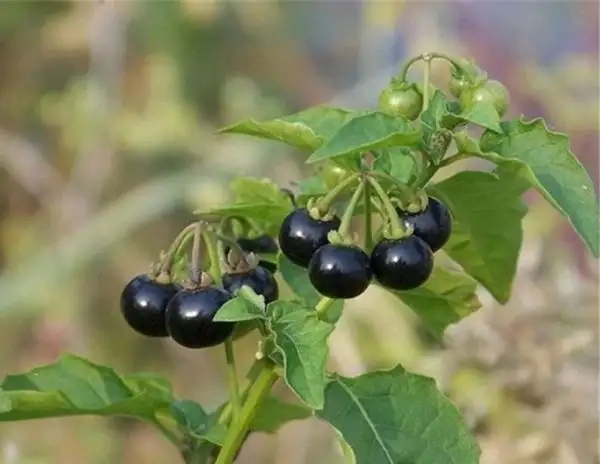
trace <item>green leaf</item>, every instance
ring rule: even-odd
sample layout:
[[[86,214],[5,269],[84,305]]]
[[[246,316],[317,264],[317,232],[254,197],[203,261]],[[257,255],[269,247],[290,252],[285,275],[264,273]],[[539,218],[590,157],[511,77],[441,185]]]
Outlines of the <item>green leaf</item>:
[[[268,234],[273,235],[277,233],[281,223],[287,214],[293,210],[293,206],[289,197],[281,191],[278,185],[269,179],[242,178],[237,178],[229,184],[235,198],[235,203],[224,206],[213,208],[208,211],[198,210],[193,213],[204,219],[213,220],[233,216],[241,216],[250,219],[259,225]]]
[[[373,165],[373,170],[384,172],[405,183],[409,183],[412,178],[419,172],[420,166],[420,155],[412,149],[405,147],[394,147],[389,149],[379,151]]]
[[[468,273],[489,290],[499,303],[506,303],[509,299],[523,238],[522,219],[527,210],[521,199],[523,192],[522,186],[508,178],[485,172],[463,171],[429,188],[431,194],[444,202],[451,210],[453,217],[453,228],[451,238],[443,250]]]
[[[287,206],[292,204],[289,198],[285,193],[281,192],[280,188],[275,182],[270,179],[260,179],[249,177],[238,177],[229,183],[231,191],[234,193],[236,203],[273,203]]]
[[[315,414],[327,421],[343,435],[345,441],[352,447],[357,464],[413,464],[446,463],[475,464],[479,462],[480,451],[476,441],[457,409],[437,388],[433,379],[408,372],[399,365],[392,370],[368,373],[354,378],[347,378],[334,374],[326,387],[325,408]]]
[[[8,375],[0,386],[11,405],[11,409],[0,414],[0,421],[12,421],[74,415],[127,415],[153,421],[156,413],[169,408],[172,400],[170,389],[166,381],[157,381],[156,376],[137,375],[128,377],[120,377],[112,369],[94,364],[80,357],[65,354],[56,363],[36,368],[24,374]]]
[[[267,396],[261,404],[252,422],[251,426],[251,430],[268,433],[276,433],[280,427],[291,421],[302,420],[311,417],[313,413],[311,409],[306,406],[288,403],[271,396]]]
[[[264,310],[265,307],[263,295],[257,295],[251,288],[244,285],[237,293],[235,297],[231,299],[219,309],[213,318],[214,321],[225,322],[232,322],[247,321],[266,318]]]
[[[422,286],[414,290],[397,292],[392,292],[397,296],[418,315],[428,330],[440,340],[444,331],[448,326],[458,322],[481,307],[480,303],[475,293],[477,282],[463,273],[452,271],[436,266],[429,280]]]
[[[281,224],[284,219],[293,209],[292,204],[287,205],[270,202],[250,202],[229,205],[212,209],[207,212],[199,210],[194,212],[200,219],[213,220],[230,216],[242,216],[252,220],[263,228],[264,232],[270,235],[276,235]]]
[[[476,101],[470,109],[457,115],[450,112],[442,117],[442,124],[443,126],[451,129],[462,123],[470,123],[497,133],[502,133],[501,123],[501,119],[497,111],[492,103],[483,101]]]
[[[576,230],[590,248],[594,256],[598,257],[599,249],[599,215],[597,195],[593,183],[585,169],[571,151],[568,139],[565,135],[549,131],[542,119],[538,118],[531,121],[517,120],[502,123],[501,134],[496,134],[489,132],[484,133],[481,139],[481,147],[484,157],[501,165],[503,160],[514,162],[505,169],[525,179],[543,195],[569,219]],[[514,164],[515,159],[523,164]]]
[[[475,103],[469,111],[460,115],[460,118],[468,122],[498,133],[502,133],[502,130],[500,126],[501,119],[493,104],[494,103],[483,101],[476,101]]]
[[[276,348],[283,358],[284,374],[287,383],[300,399],[313,409],[323,408],[325,381],[325,370],[328,354],[327,340],[333,329],[333,325],[319,319],[314,309],[299,301],[276,301],[267,306],[271,316],[268,322],[269,331],[273,334]]]
[[[350,119],[361,113],[344,109],[324,106],[317,106],[301,112],[275,119],[264,121],[257,121],[253,119],[248,119],[224,128],[218,132],[225,133],[232,133],[243,134],[281,142],[303,149],[314,150],[321,146],[323,142],[331,137],[344,124]]]
[[[310,156],[306,163],[313,163],[327,159],[364,153],[364,152],[397,146],[417,146],[420,137],[419,131],[413,123],[404,119],[390,116],[380,112],[369,112],[350,120],[345,124],[325,143]]]
[[[444,93],[440,90],[436,90],[430,102],[428,108],[420,115],[422,136],[421,137],[423,147],[433,161],[437,162],[442,159],[446,151],[451,140],[451,133],[442,124],[444,118],[448,113]]]
[[[300,267],[293,263],[282,254],[280,254],[278,267],[286,284],[290,287],[293,292],[309,306],[314,308],[323,297],[314,288],[310,282],[308,275],[307,270]],[[335,324],[343,312],[344,300],[336,300],[328,310],[325,316],[324,321]]]

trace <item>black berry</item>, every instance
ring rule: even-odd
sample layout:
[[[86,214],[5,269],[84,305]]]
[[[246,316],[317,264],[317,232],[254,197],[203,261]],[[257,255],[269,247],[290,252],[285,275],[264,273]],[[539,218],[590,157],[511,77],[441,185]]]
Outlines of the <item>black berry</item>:
[[[360,248],[356,246],[350,246],[330,244],[320,247],[310,260],[308,271],[311,283],[318,292],[327,297],[341,299],[349,299],[354,298],[363,293],[368,287],[373,275],[368,255]]]
[[[451,234],[452,228],[452,219],[448,209],[443,203],[434,198],[430,197],[427,208],[422,212],[415,214],[411,214],[397,209],[398,214],[403,221],[413,226],[414,230],[413,234],[419,237],[427,243],[433,252],[435,252],[443,247],[447,242]]]
[[[276,300],[279,294],[279,291],[277,282],[271,273],[261,266],[259,266],[245,273],[227,274],[223,275],[223,288],[232,295],[244,285],[250,287],[255,293],[264,297],[266,304]]]
[[[395,290],[410,290],[418,287],[427,281],[433,271],[433,253],[428,245],[420,238],[414,235],[405,238],[393,240],[383,240],[376,245],[371,256],[371,267],[376,278],[385,287]]]
[[[340,225],[340,219],[335,216],[331,219],[326,221],[322,220],[317,220],[311,217],[307,209],[296,209],[286,217],[281,226],[279,234],[279,244],[282,252],[289,260],[298,265],[306,268],[314,253],[322,246],[328,244],[328,240],[327,236],[329,232],[338,229]]]
[[[213,322],[213,318],[216,313],[230,298],[229,293],[222,289],[214,287],[210,287],[192,290],[182,290],[176,294],[167,306],[166,315],[166,324],[168,333],[175,342],[187,348],[203,348],[217,345],[225,341],[233,332],[235,324],[228,322]]]
[[[163,284],[154,280],[147,275],[143,274],[137,276],[128,283],[122,291],[120,299],[120,306],[121,312],[129,326],[137,332],[143,335],[151,337],[165,337],[168,335],[166,327],[165,316],[166,307],[169,302],[175,295],[179,289],[175,284]]]

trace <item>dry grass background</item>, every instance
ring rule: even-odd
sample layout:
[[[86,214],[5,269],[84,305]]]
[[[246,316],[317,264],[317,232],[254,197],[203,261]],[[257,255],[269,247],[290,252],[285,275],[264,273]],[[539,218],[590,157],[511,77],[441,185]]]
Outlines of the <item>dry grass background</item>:
[[[311,3],[189,1],[137,2],[107,1],[103,2],[4,2],[0,4],[0,267],[0,372],[17,371],[54,360],[61,351],[75,352],[123,372],[156,371],[171,379],[176,392],[214,408],[224,397],[223,353],[218,349],[190,353],[170,343],[142,340],[124,327],[116,306],[121,286],[133,275],[146,267],[190,219],[190,210],[227,200],[227,180],[234,175],[268,176],[285,186],[304,175],[303,155],[252,139],[215,136],[216,127],[243,117],[269,117],[327,101],[346,106],[371,106],[400,59],[429,50],[474,56],[493,76],[505,82],[512,93],[512,114],[545,115],[558,130],[571,134],[575,152],[598,180],[598,27],[594,3],[547,2],[531,12],[530,2],[487,3],[453,2],[415,2]],[[598,463],[598,292],[596,267],[561,218],[532,195],[523,252],[511,302],[500,308],[482,291],[483,309],[449,330],[443,346],[432,345],[409,312],[376,288],[349,303],[331,342],[332,368],[351,375],[401,362],[411,369],[432,375],[461,408],[481,440],[484,464],[589,464]],[[73,418],[0,425],[0,462],[8,464],[94,464],[178,462],[176,453],[155,431],[124,419]],[[288,425],[276,436],[253,435],[240,455],[240,463],[334,463],[342,461],[328,426],[312,420]],[[252,336],[236,347],[242,366],[250,364],[254,343]],[[442,83],[448,71],[436,66],[434,79]],[[559,29],[563,42],[550,41]]]

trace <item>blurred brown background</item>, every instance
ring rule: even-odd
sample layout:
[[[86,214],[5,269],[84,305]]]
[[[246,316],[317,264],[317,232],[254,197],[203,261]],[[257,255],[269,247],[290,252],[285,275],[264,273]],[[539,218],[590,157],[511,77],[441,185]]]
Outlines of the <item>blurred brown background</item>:
[[[544,116],[556,130],[571,134],[574,152],[598,181],[598,5],[594,2],[406,2],[398,1],[312,2],[227,2],[219,0],[155,1],[104,1],[3,1],[0,7],[0,372],[27,370],[37,364],[51,362],[64,350],[113,366],[120,372],[156,371],[171,379],[177,395],[198,400],[211,409],[224,400],[223,350],[187,351],[167,342],[144,340],[125,327],[118,310],[119,291],[130,277],[142,271],[191,219],[190,211],[227,200],[227,180],[237,174],[271,177],[284,186],[304,175],[303,155],[279,145],[242,137],[214,135],[217,127],[244,117],[267,118],[323,102],[346,107],[374,107],[379,91],[405,58],[430,50],[475,57],[491,76],[504,82],[512,94],[511,116]],[[448,331],[445,349],[432,345],[418,329],[412,316],[393,299],[374,288],[349,304],[331,341],[332,366],[348,376],[402,362],[409,368],[433,376],[462,409],[481,440],[484,464],[589,464],[598,462],[597,443],[598,322],[597,267],[566,222],[532,194],[522,257],[511,303],[501,308],[482,290],[484,309]],[[120,419],[73,418],[0,425],[0,462],[8,464],[94,464],[179,462],[177,454],[152,428]],[[240,463],[342,463],[330,429],[316,420],[288,425],[276,436],[253,435],[239,458]],[[242,369],[249,362],[255,345],[251,336],[237,348]],[[442,87],[449,69],[437,63],[434,80]]]

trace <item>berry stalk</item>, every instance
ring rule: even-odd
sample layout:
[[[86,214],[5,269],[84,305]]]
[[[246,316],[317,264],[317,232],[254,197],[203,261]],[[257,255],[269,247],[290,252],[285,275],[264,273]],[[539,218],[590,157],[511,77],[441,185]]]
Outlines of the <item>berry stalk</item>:
[[[390,229],[391,235],[395,238],[401,238],[408,235],[407,230],[400,220],[394,206],[389,197],[376,179],[369,177],[368,180],[382,201],[391,230]]]
[[[364,188],[363,197],[364,195],[364,235],[365,233],[364,242],[364,247],[369,253],[373,247],[372,224],[372,209],[371,190],[371,186],[369,182],[363,182]]]
[[[361,180],[360,184],[353,194],[342,217],[340,227],[338,228],[338,232],[341,237],[344,238],[348,235],[351,222],[355,210],[358,202],[363,194],[365,184],[365,180]]]
[[[359,178],[359,174],[353,174],[346,179],[320,199],[320,200],[317,204],[317,208],[322,215],[327,214],[334,200],[347,188],[355,181]]]

